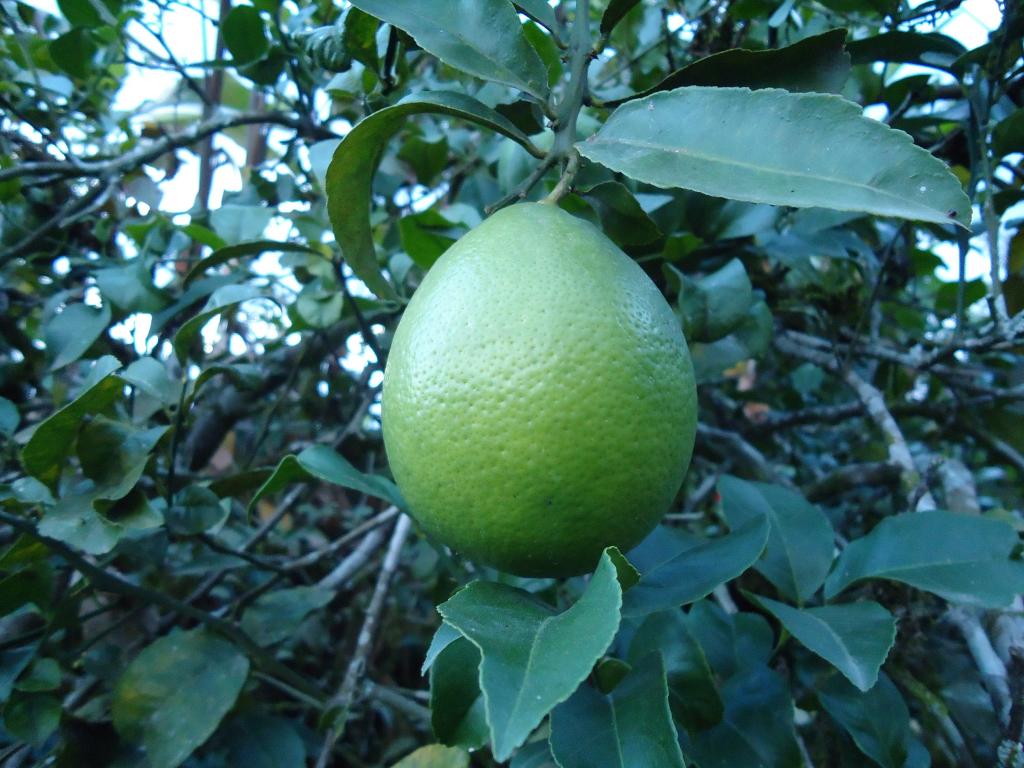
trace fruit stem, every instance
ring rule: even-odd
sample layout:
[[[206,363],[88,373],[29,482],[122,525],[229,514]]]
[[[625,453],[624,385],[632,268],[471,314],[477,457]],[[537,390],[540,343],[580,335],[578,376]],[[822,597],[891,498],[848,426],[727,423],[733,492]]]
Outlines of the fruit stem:
[[[569,190],[579,167],[580,159],[579,153],[574,148],[570,150],[569,157],[562,175],[554,189],[540,202],[548,204],[556,204]]]

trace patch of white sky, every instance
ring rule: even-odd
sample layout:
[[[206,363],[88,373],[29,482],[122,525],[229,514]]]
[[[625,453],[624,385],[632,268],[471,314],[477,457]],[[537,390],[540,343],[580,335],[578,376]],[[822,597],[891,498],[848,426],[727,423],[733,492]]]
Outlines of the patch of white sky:
[[[129,34],[154,51],[161,47],[149,29],[159,30],[174,56],[196,77],[202,77],[201,63],[213,59],[216,34],[212,20],[218,12],[219,0],[181,0],[161,13],[153,4],[143,4],[143,18],[129,24]],[[118,115],[130,115],[133,120],[174,124],[195,122],[200,116],[201,108],[196,99],[183,98],[179,75],[176,71],[148,69],[130,65],[113,106]],[[966,0],[955,12],[943,16],[934,29],[960,41],[968,49],[982,45],[1000,22],[1000,10],[996,0]],[[199,182],[199,159],[194,153],[179,152],[180,167],[171,179],[154,178],[160,193],[159,208],[180,224],[188,223]],[[217,136],[215,148],[227,162],[220,162],[213,175],[210,202],[212,208],[219,206],[227,194],[242,191],[246,149],[224,134]],[[115,332],[142,353],[152,353],[154,341],[149,335],[151,317],[139,313],[127,319]],[[253,272],[278,281],[291,291],[301,288],[275,253],[266,253],[253,263]],[[988,278],[990,262],[983,237],[973,238],[966,263],[965,278]],[[922,242],[944,260],[938,276],[945,280],[957,280],[959,254],[953,244]],[[358,334],[349,339],[342,363],[354,373],[362,370],[373,354]],[[395,201],[421,209],[431,206],[444,191],[416,188],[405,192],[410,199]],[[939,83],[951,77],[936,70],[912,65],[902,65],[888,70],[887,81],[925,72]],[[285,240],[291,235],[293,224],[287,216],[274,216],[263,235],[270,239]],[[277,327],[255,312],[250,333],[257,339],[274,335]],[[203,328],[203,339],[209,350],[222,341],[217,317]],[[674,13],[666,19],[670,29],[686,39],[690,33],[682,16]],[[275,127],[269,134],[270,151],[281,150],[289,132]],[[330,98],[321,90],[315,107],[321,120],[330,118]],[[48,13],[59,14],[55,0],[26,0],[31,5]],[[869,105],[864,112],[873,119],[885,119],[885,105]],[[229,350],[234,354],[243,354],[247,344],[242,338],[228,339]],[[349,126],[345,121],[336,121],[331,127],[342,135]],[[354,293],[368,295],[358,280],[350,280]],[[298,343],[299,335],[285,330],[287,344]],[[283,215],[299,209],[284,203],[279,210]],[[915,7],[926,0],[912,0]],[[297,11],[291,0],[285,2]]]

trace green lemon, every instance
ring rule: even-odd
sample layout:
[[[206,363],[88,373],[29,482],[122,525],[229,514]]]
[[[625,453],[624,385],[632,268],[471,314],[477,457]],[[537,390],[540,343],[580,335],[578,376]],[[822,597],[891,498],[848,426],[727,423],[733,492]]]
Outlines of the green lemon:
[[[677,494],[691,456],[696,428],[696,395],[692,364],[677,318],[642,269],[592,225],[548,204],[521,204],[501,210],[457,242],[433,266],[412,298],[396,330],[384,378],[382,413],[385,444],[393,474],[414,515],[426,532],[465,557],[525,576],[567,576],[591,571],[607,545],[629,550],[651,531]]]

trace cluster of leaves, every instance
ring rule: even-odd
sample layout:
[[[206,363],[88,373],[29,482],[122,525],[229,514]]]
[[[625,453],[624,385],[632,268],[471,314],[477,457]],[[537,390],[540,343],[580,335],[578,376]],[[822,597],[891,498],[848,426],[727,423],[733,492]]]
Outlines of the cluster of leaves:
[[[204,10],[168,0],[61,0],[58,15],[7,0],[0,5],[0,453],[0,758],[15,766],[437,766],[776,766],[877,764],[886,768],[1020,764],[1024,693],[1019,540],[1024,502],[1024,237],[1020,233],[1024,140],[1023,15],[1011,2],[988,42],[972,50],[933,29],[960,5],[872,0],[680,2],[360,0],[338,4],[220,3],[213,58],[187,61],[163,30],[175,18],[208,29]],[[403,498],[390,480],[380,436],[379,391],[389,341],[404,304],[441,253],[496,206],[553,191],[563,208],[594,223],[641,264],[678,311],[700,380],[700,429],[693,467],[664,525],[633,552],[607,551],[591,577],[562,581],[517,579],[478,567],[411,532]],[[128,85],[167,72],[175,85],[136,113],[117,109]],[[187,185],[185,168],[198,168],[195,202],[186,215],[166,210],[167,191]],[[211,196],[239,156],[240,190]],[[966,279],[966,266],[991,260],[989,278]],[[945,278],[949,257],[959,255],[959,277]],[[861,117],[870,104],[886,124]]]

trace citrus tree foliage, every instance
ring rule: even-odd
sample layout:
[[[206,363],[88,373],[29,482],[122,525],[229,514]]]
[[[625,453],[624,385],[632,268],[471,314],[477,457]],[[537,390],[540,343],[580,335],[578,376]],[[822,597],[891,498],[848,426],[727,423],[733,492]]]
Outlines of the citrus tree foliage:
[[[1020,766],[1024,709],[1024,566],[1018,557],[1024,482],[1024,235],[1020,234],[1024,139],[1021,7],[1005,2],[998,29],[973,50],[938,30],[961,3],[884,0],[624,0],[531,1],[375,0],[206,4],[209,56],[182,59],[171,20],[201,33],[200,7],[166,0],[58,0],[59,9],[6,0],[0,3],[0,452],[0,758],[15,766],[561,766],[884,766]],[[662,525],[634,551],[607,550],[589,578],[516,579],[478,566],[424,538],[391,479],[381,441],[379,390],[390,341],[403,307],[438,256],[494,208],[543,196],[598,227],[640,264],[672,304],[688,339],[699,378],[700,420],[694,464]],[[122,88],[144,90],[145,108],[120,109]]]

